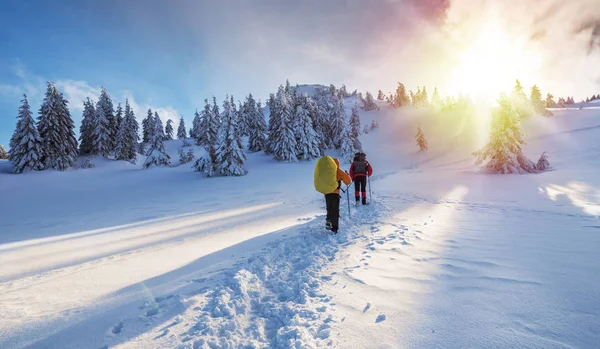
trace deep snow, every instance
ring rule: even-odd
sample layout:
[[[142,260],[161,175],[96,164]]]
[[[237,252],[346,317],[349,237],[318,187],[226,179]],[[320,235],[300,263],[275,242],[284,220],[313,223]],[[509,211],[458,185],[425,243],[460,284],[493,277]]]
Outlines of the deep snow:
[[[360,137],[376,173],[372,176],[373,205],[352,208],[348,218],[345,195],[342,201],[342,232],[334,237],[323,230],[324,201],[312,188],[313,163],[280,164],[261,154],[248,154],[246,177],[205,179],[191,170],[191,164],[145,170],[129,163],[96,160],[94,169],[11,175],[6,162],[0,163],[0,348],[238,348],[242,347],[307,348],[328,346],[338,348],[595,348],[600,341],[600,229],[600,144],[600,109],[554,110],[554,118],[535,117],[524,122],[528,144],[524,152],[534,161],[545,150],[554,169],[541,175],[478,175],[471,152],[482,142],[477,124],[460,116],[441,118],[421,112],[383,108],[380,112],[361,113],[363,125],[376,118],[382,128]],[[431,147],[427,153],[418,153],[414,137],[419,123]],[[170,141],[166,147],[176,164],[179,141]]]

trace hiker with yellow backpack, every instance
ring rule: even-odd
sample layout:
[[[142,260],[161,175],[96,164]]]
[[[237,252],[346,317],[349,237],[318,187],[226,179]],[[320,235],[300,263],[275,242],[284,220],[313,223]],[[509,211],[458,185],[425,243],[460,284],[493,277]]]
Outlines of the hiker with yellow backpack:
[[[349,174],[341,169],[339,159],[328,156],[323,156],[317,160],[314,175],[314,186],[317,191],[325,195],[327,213],[326,224],[326,229],[331,231],[337,234],[339,227],[340,190],[342,181],[347,187],[352,181]]]

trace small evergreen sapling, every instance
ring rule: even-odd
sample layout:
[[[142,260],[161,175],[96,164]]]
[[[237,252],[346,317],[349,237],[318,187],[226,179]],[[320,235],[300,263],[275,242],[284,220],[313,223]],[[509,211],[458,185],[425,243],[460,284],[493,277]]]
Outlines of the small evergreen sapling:
[[[173,140],[174,138],[174,129],[172,123],[174,122],[170,119],[168,119],[165,129],[165,140]]]
[[[181,117],[179,123],[177,134],[177,138],[180,139],[186,139],[187,137],[186,131],[185,122],[183,117]]]
[[[416,138],[417,145],[419,146],[421,152],[422,151],[426,151],[428,148],[428,144],[422,131],[420,128],[420,126],[418,126]]]
[[[539,158],[535,167],[537,171],[538,172],[542,172],[546,171],[550,168],[550,164],[548,160],[548,155],[547,157],[546,152],[545,152],[541,154],[540,158]]]
[[[9,158],[8,155],[8,153],[5,148],[4,145],[0,144],[0,160],[5,160]]]

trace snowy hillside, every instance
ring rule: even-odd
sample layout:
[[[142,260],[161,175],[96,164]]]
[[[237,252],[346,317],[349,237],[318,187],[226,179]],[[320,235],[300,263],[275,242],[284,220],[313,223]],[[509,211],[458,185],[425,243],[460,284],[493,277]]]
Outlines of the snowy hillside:
[[[192,164],[176,165],[180,140],[165,142],[166,151],[175,160],[172,168],[141,169],[141,164],[95,160],[96,168],[12,175],[7,162],[0,162],[0,348],[408,348],[596,348],[600,340],[600,234],[600,144],[600,108],[554,110],[554,117],[533,117],[524,122],[527,144],[524,152],[534,158],[546,150],[554,170],[536,175],[479,175],[471,153],[482,141],[477,122],[459,118],[445,119],[422,110],[393,109],[381,103],[381,111],[361,112],[362,125],[377,121],[381,127],[360,137],[372,167],[372,205],[348,208],[345,193],[342,197],[340,234],[334,236],[324,232],[324,199],[313,188],[314,162],[278,163],[262,153],[247,154],[246,177],[205,178],[190,168]],[[419,124],[429,142],[428,152],[419,152],[414,139]],[[345,103],[348,112],[356,100],[350,97]]]

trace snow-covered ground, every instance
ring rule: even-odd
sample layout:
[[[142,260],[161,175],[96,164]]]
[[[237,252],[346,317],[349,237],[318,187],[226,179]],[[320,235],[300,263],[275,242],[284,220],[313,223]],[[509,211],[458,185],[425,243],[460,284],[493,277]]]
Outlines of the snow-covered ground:
[[[203,178],[187,164],[172,168],[140,169],[139,165],[97,160],[95,169],[10,175],[7,162],[0,164],[0,348],[311,348],[328,346],[338,348],[597,348],[600,341],[600,181],[600,109],[555,110],[552,118],[535,117],[524,122],[528,144],[524,152],[533,160],[546,150],[554,170],[538,175],[478,175],[471,152],[480,143],[476,123],[468,120],[383,108],[380,112],[361,113],[363,125],[376,118],[381,128],[360,138],[374,168],[372,205],[348,209],[343,197],[341,232],[335,237],[324,232],[324,199],[312,189],[313,163],[281,164],[262,154],[248,154],[248,175],[240,178]],[[419,123],[431,146],[427,153],[418,153],[414,138]],[[180,141],[172,141],[166,146],[175,159]]]

